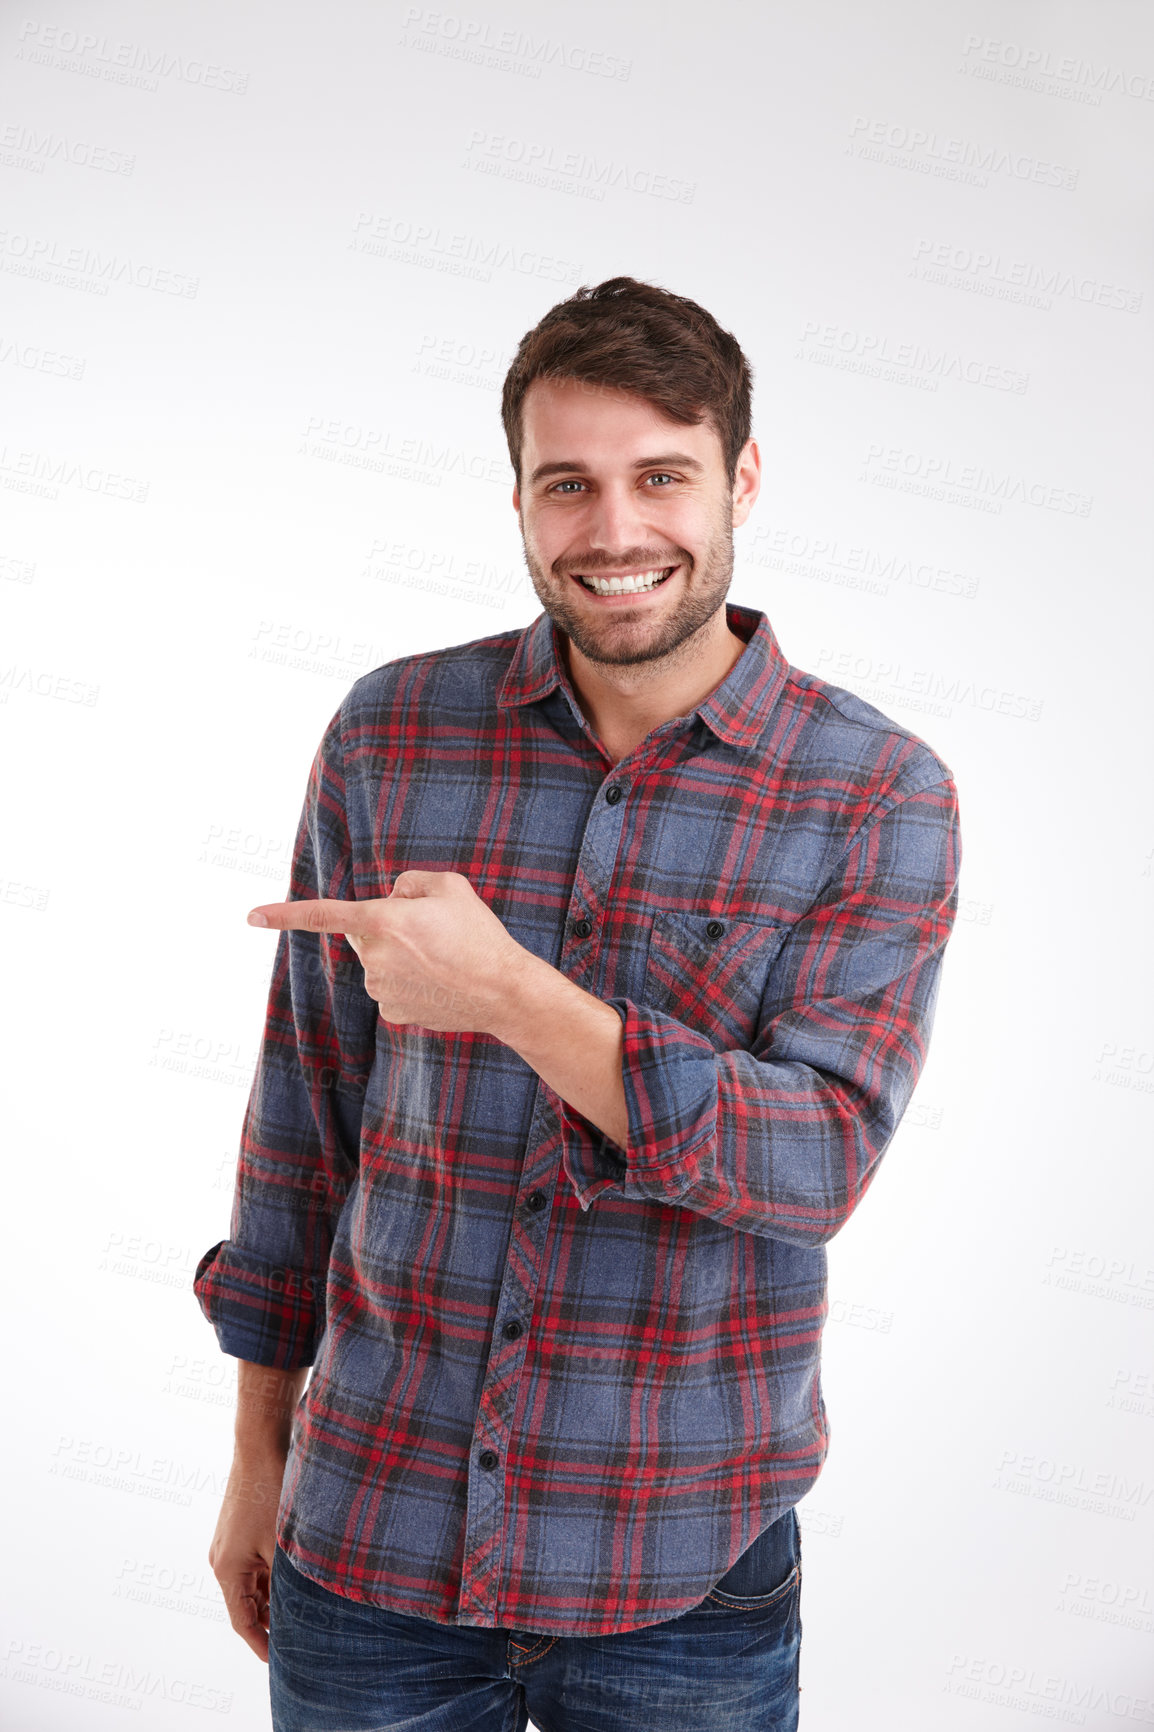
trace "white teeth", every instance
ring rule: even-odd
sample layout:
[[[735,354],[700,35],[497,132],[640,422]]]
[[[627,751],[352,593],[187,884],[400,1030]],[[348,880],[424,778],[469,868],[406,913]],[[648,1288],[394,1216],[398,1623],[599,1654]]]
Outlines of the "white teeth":
[[[627,574],[622,578],[605,579],[578,574],[582,582],[588,587],[595,587],[597,592],[606,595],[647,591],[663,578],[671,568],[661,568],[656,570],[634,574]]]

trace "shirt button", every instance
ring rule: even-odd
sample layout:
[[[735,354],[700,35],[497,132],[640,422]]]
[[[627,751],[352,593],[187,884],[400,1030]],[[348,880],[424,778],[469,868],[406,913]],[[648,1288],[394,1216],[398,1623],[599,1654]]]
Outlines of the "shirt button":
[[[588,919],[582,918],[575,921],[572,926],[572,930],[575,935],[581,938],[585,938],[589,936],[592,931],[592,924]]]
[[[606,803],[613,805],[617,803],[622,797],[622,790],[619,785],[615,784],[606,789],[605,798]]]
[[[503,1331],[505,1338],[512,1340],[518,1339],[523,1332],[523,1327],[519,1321],[511,1320],[505,1324]]]
[[[723,935],[725,928],[722,922],[714,919],[709,921],[706,928],[707,936],[711,939],[716,939]]]
[[[547,1199],[542,1191],[535,1191],[527,1198],[526,1207],[534,1212],[538,1212],[546,1206]]]
[[[479,1457],[479,1463],[482,1468],[486,1470],[491,1470],[497,1466],[499,1458],[497,1454],[490,1450],[484,1450]]]

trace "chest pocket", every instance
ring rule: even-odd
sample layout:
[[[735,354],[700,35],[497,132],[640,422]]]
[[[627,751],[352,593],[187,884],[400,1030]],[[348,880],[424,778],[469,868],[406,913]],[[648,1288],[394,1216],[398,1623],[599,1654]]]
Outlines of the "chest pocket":
[[[705,1035],[718,1050],[750,1047],[757,1031],[760,1008],[771,968],[788,930],[783,922],[740,920],[667,910],[653,915],[646,970],[645,1003]]]

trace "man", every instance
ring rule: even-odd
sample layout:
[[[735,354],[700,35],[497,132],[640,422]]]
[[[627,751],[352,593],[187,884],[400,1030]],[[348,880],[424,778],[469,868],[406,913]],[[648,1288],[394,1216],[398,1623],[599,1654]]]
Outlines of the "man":
[[[502,401],[526,560],[543,612],[527,628],[389,662],[356,682],[328,726],[311,768],[286,900],[249,917],[279,931],[265,1032],[242,1134],[231,1234],[200,1259],[194,1289],[224,1351],[239,1358],[236,1461],[209,1556],[237,1631],[268,1661],[276,1732],[396,1726],[498,1728],[794,1729],[798,1710],[800,1542],[794,1505],[815,1483],[829,1446],[818,1359],[827,1306],[825,1248],[864,1196],[922,1069],[958,891],[958,806],[951,772],[922,741],[857,698],[789,665],[763,612],[728,604],[734,541],[758,494],[761,458],[750,432],[750,371],[738,344],[696,303],[626,277],[560,302],[522,339]]]

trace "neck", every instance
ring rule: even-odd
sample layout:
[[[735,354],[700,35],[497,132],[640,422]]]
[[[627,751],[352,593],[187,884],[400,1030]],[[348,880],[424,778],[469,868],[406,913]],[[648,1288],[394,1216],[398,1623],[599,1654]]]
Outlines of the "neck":
[[[675,717],[689,713],[722,683],[746,649],[746,642],[730,628],[723,608],[719,628],[704,647],[690,639],[678,649],[688,649],[690,654],[645,663],[613,664],[594,662],[581,653],[562,630],[557,633],[561,656],[579,705],[597,736],[613,750],[616,758],[625,755],[654,728]]]

